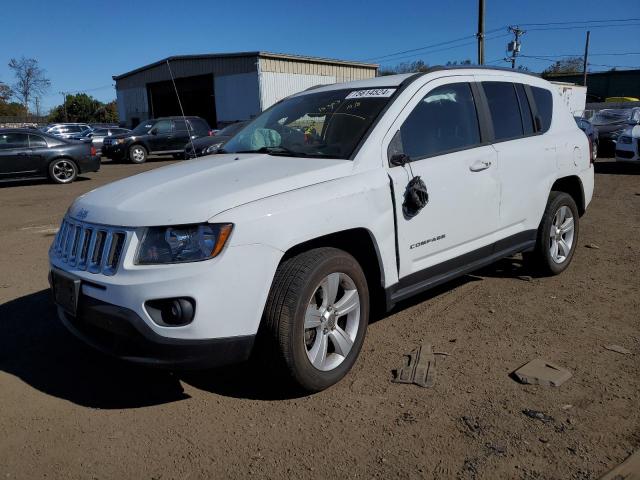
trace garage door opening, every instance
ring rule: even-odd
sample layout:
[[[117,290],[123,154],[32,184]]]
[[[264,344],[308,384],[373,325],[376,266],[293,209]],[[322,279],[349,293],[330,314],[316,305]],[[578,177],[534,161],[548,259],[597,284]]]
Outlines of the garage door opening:
[[[176,86],[186,115],[203,117],[214,129],[217,124],[214,93],[214,82],[212,74],[198,76],[175,78]],[[150,113],[153,118],[182,115],[172,82],[169,80],[147,84],[147,95]]]

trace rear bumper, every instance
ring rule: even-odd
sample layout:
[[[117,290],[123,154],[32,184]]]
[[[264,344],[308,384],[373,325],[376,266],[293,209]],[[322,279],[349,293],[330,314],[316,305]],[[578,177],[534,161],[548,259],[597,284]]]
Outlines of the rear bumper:
[[[111,158],[123,158],[127,152],[125,144],[119,144],[115,145],[103,145],[101,148],[101,154],[106,157]]]
[[[101,164],[100,157],[96,155],[90,156],[79,161],[79,167],[80,173],[95,172],[99,171]]]
[[[84,295],[80,299],[76,317],[70,315],[58,306],[58,314],[62,322],[68,330],[81,340],[97,350],[124,360],[144,365],[169,368],[199,369],[209,368],[242,362],[249,358],[254,344],[255,335],[208,339],[191,339],[169,338],[156,334],[134,311]]]

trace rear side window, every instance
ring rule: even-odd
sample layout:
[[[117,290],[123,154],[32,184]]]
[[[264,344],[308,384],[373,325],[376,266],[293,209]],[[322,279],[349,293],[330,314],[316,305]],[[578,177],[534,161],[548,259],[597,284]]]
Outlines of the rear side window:
[[[522,122],[520,114],[520,108],[514,85],[508,82],[482,82],[492,119],[495,141],[502,141],[521,137],[523,134]]]
[[[521,113],[524,135],[532,135],[535,131],[532,112],[525,91],[523,84],[515,84],[517,94]]]
[[[47,144],[43,137],[42,137],[35,135],[29,134],[29,140],[30,148],[47,148]]]
[[[553,102],[551,93],[548,89],[530,86],[533,95],[537,110],[537,114],[541,122],[540,132],[543,133],[549,130],[552,118]]]
[[[183,120],[174,120],[174,127],[176,131],[185,131],[187,130],[187,126],[185,121]]]
[[[208,126],[203,120],[199,119],[190,119],[189,122],[191,125],[191,129],[198,132],[208,131],[209,130]]]
[[[468,83],[459,83],[437,87],[424,97],[407,118],[400,129],[400,133],[402,144],[402,151],[413,160],[470,147],[480,143],[480,138],[477,114],[471,89]]]

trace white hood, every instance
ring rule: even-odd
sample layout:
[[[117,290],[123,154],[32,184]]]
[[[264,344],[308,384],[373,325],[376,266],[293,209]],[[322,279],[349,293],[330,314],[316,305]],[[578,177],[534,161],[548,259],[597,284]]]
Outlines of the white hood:
[[[205,157],[167,166],[117,181],[89,192],[78,198],[70,208],[71,216],[88,222],[127,227],[170,225],[204,222],[221,212],[234,207],[267,197],[349,175],[354,167],[352,161],[315,158],[295,158],[262,154],[227,154]]]

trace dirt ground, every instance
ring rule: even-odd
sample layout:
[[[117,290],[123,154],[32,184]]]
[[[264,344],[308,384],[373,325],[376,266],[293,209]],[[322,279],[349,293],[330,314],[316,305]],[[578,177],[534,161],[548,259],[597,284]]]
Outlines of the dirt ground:
[[[515,257],[403,304],[370,326],[363,350],[354,370],[339,384],[320,394],[297,398],[255,377],[249,366],[189,374],[149,370],[124,364],[90,351],[66,332],[56,319],[47,291],[47,251],[59,222],[74,197],[104,183],[169,163],[162,161],[141,166],[104,164],[102,170],[66,187],[39,183],[0,185],[0,439],[0,478],[126,479],[273,478],[327,478],[596,479],[640,447],[640,169],[623,168],[608,160],[597,163],[595,198],[582,222],[579,243],[571,268],[555,278],[529,278]],[[437,364],[434,388],[391,384],[392,370],[401,364],[402,355],[426,340],[449,355]],[[537,356],[569,368],[574,376],[559,388],[520,385],[509,376],[513,370]],[[523,415],[525,409],[539,410],[554,419],[546,422]],[[629,356],[604,349],[605,344],[619,344],[634,352]]]

